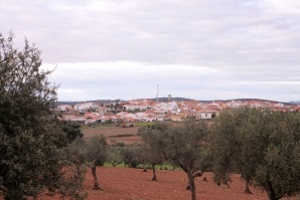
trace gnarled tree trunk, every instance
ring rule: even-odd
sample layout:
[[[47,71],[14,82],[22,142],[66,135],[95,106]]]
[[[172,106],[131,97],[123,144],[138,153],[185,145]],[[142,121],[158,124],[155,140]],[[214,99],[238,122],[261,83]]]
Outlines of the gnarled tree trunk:
[[[186,172],[187,173],[189,182],[187,187],[186,189],[191,191],[191,196],[192,200],[196,200],[196,192],[195,183],[194,181],[196,177],[201,177],[202,175],[202,173],[200,172],[193,174]]]
[[[96,166],[97,168],[96,164],[96,160],[94,160],[91,166],[92,173],[94,181],[94,188],[92,189],[97,190],[101,190],[98,180],[96,172]]]
[[[269,198],[269,200],[278,200],[281,198],[277,198],[274,190],[272,186],[272,183],[269,181],[267,181],[267,182],[264,188],[265,188],[266,191]]]
[[[155,181],[157,181],[156,174],[155,164],[152,164],[153,176],[152,180]]]
[[[250,189],[249,187],[250,183],[250,181],[248,180],[246,180],[245,189],[245,193],[248,194],[253,194]]]
[[[194,180],[194,176],[192,174],[188,174],[188,178],[189,182],[188,186],[191,192],[191,198],[192,200],[196,200],[196,192]]]

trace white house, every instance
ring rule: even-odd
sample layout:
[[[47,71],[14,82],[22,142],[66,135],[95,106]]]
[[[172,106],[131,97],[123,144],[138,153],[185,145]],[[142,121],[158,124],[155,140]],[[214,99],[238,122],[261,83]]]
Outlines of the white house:
[[[68,111],[72,111],[73,109],[74,108],[70,105],[64,104],[63,105],[59,105],[55,108],[59,111],[65,111],[63,112]]]
[[[142,111],[147,109],[149,107],[146,105],[136,105],[126,104],[128,105],[124,105],[123,108],[124,111],[133,111],[137,110]]]
[[[205,120],[209,120],[213,119],[216,115],[217,114],[216,111],[211,111],[207,110],[207,111],[204,110],[200,112],[196,118],[199,119]]]
[[[85,112],[89,110],[91,110],[98,111],[100,107],[100,106],[96,104],[91,102],[86,102],[88,103],[83,103],[75,104],[74,106],[74,110],[81,112]]]

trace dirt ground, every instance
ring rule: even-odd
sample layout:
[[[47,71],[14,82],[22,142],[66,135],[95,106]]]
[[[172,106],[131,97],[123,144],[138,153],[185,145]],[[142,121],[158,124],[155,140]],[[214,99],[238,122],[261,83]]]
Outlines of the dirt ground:
[[[141,140],[141,137],[136,135],[138,131],[139,127],[122,128],[120,127],[97,127],[93,128],[88,128],[82,129],[82,131],[84,134],[84,138],[90,138],[98,134],[102,134],[107,138],[107,142],[110,144],[114,142],[122,142],[126,144],[131,144],[142,141]],[[129,136],[123,137],[119,137],[122,135],[131,135]]]
[[[93,179],[90,171],[88,171],[84,185],[84,189],[88,194],[88,200],[148,200],[164,199],[165,200],[183,200],[190,199],[190,191],[186,190],[187,182],[187,177],[183,171],[159,170],[157,172],[158,182],[151,181],[152,175],[152,171],[144,172],[140,169],[122,168],[115,168],[97,167],[97,173],[102,190],[93,190]],[[240,179],[239,175],[232,175],[233,182],[231,183],[229,188],[226,186],[218,186],[213,182],[211,173],[207,173],[203,175],[207,178],[208,182],[204,182],[202,177],[196,178],[196,191],[197,199],[210,200],[266,200],[267,198],[266,193],[259,189],[251,188],[253,195],[244,194],[244,182]],[[42,200],[58,199],[59,198],[43,196]]]

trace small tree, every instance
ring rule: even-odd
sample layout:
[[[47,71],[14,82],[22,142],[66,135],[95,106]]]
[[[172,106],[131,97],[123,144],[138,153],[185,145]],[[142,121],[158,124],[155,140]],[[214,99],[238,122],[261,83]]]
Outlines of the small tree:
[[[96,172],[97,166],[103,166],[106,160],[107,155],[106,148],[107,144],[106,139],[103,135],[97,135],[92,138],[86,141],[85,148],[87,162],[90,163],[89,165],[92,171],[92,173],[94,180],[94,189],[96,190],[101,189],[99,184],[97,174]]]
[[[206,148],[207,142],[208,130],[206,124],[200,122],[190,121],[186,121],[185,123],[172,127],[165,124],[156,125],[153,127],[155,131],[151,131],[147,133],[143,136],[145,143],[154,151],[158,151],[161,156],[166,160],[182,168],[188,177],[188,187],[191,191],[191,198],[194,200],[196,199],[196,192],[194,180],[197,177],[202,176],[203,171],[200,171],[203,159],[208,155],[207,146]],[[151,132],[155,134],[151,134]]]
[[[128,145],[122,148],[122,158],[124,162],[126,168],[126,165],[129,165],[129,167],[135,168],[141,163],[140,160],[140,147],[136,144],[131,144],[133,145]]]
[[[142,136],[142,139],[144,143],[143,146],[144,162],[150,164],[152,168],[153,175],[152,179],[153,181],[157,181],[156,171],[155,166],[162,163],[163,161],[163,155],[161,151],[165,146],[166,140],[165,142],[163,136],[162,138],[162,133],[168,130],[168,125],[163,123],[156,123],[158,124],[150,125],[146,126],[139,129],[138,133]]]
[[[203,171],[200,171],[203,159],[208,156],[207,143],[208,130],[206,125],[203,122],[187,121],[180,126],[171,128],[167,133],[167,145],[163,152],[165,155],[167,160],[169,160],[183,169],[183,171],[187,174],[188,178],[188,187],[191,191],[191,199],[194,200],[196,199],[196,190],[194,181],[196,177],[202,176]]]
[[[108,145],[107,154],[107,162],[111,163],[114,168],[117,165],[121,164],[123,160],[122,159],[122,154],[121,156],[122,151],[122,147],[121,146],[111,145],[109,147]]]
[[[162,164],[162,157],[161,157],[159,152],[157,151],[151,151],[153,150],[149,145],[145,144],[141,146],[140,147],[140,151],[141,149],[140,156],[140,161],[142,162],[143,166],[143,171],[146,172],[147,172],[146,165],[150,165],[151,166],[153,175],[152,178],[153,181],[157,181],[156,169],[156,165],[161,164]]]

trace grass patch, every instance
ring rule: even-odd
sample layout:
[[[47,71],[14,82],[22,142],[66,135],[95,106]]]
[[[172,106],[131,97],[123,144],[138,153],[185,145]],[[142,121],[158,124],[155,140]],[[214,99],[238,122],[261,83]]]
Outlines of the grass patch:
[[[115,168],[125,168],[125,166],[124,162],[121,163],[115,166]],[[113,169],[113,165],[111,163],[107,162],[105,162],[103,166],[104,167],[112,167]]]

